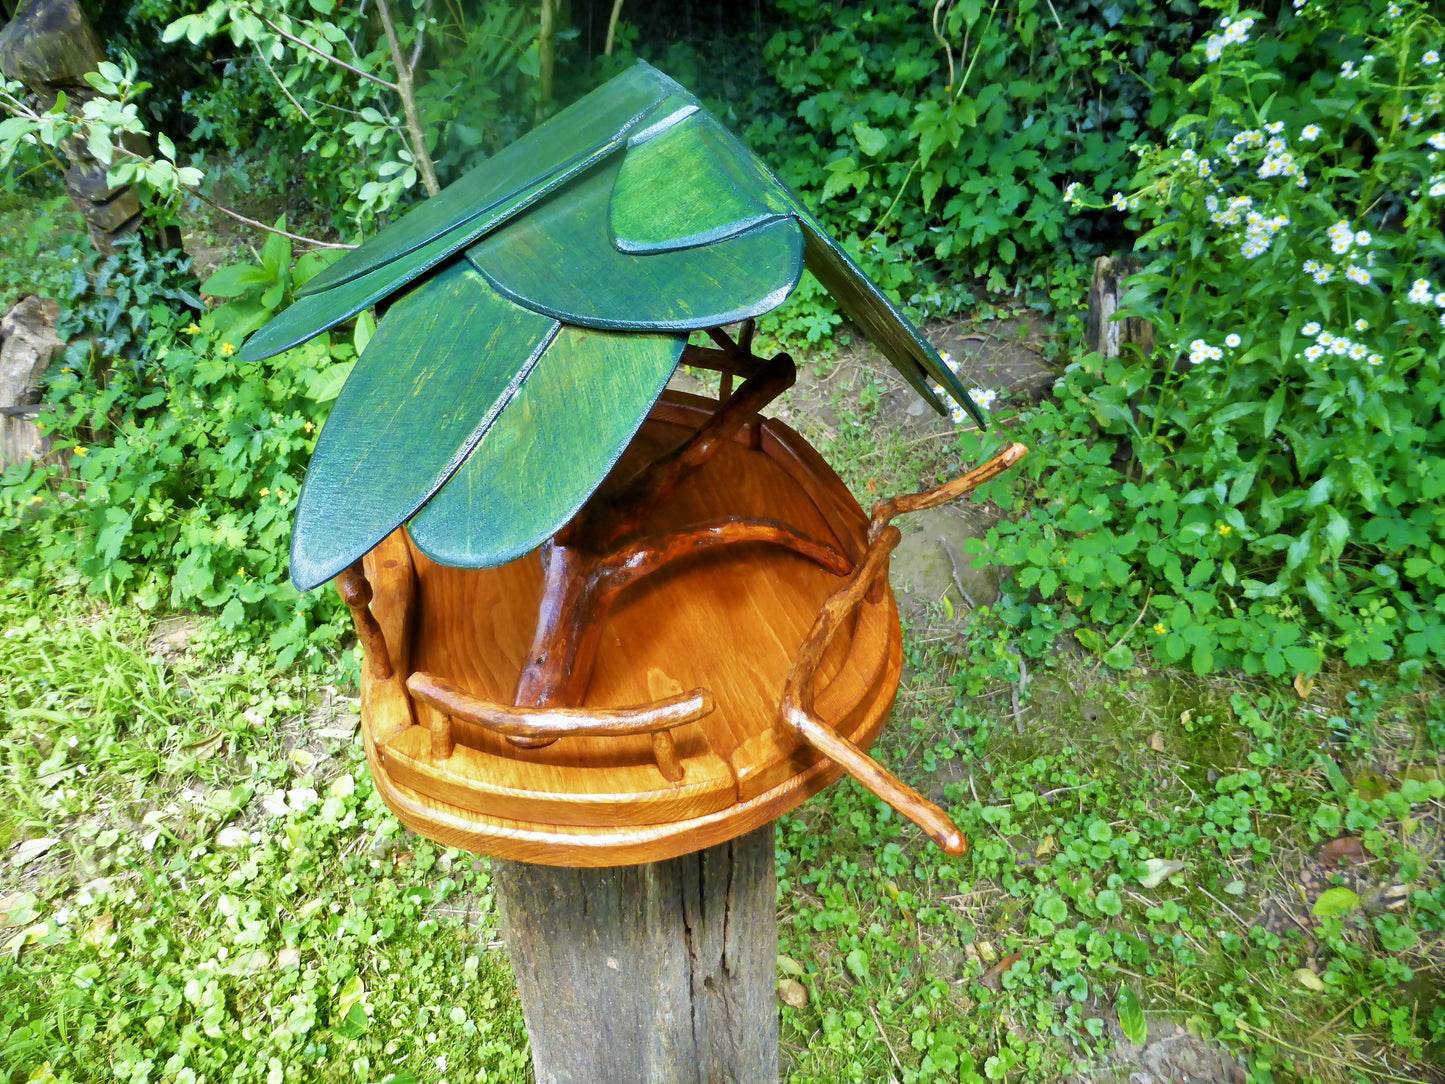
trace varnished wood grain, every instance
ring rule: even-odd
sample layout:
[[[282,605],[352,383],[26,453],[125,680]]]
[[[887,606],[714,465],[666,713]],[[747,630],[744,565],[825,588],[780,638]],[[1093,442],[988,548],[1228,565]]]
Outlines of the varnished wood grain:
[[[431,748],[435,707],[414,701],[417,724],[369,746],[380,789],[418,830],[451,833],[470,815],[479,827],[469,846],[523,860],[592,865],[677,855],[762,824],[825,784],[838,771],[795,740],[754,742],[761,733],[772,732],[784,677],[817,611],[840,577],[780,547],[758,543],[690,557],[624,590],[603,629],[584,706],[607,708],[663,699],[696,687],[712,689],[718,705],[712,714],[669,731],[676,743],[674,771],[646,734],[618,737],[568,736],[542,749],[519,749],[488,728],[450,719],[455,745],[440,763]],[[468,571],[436,565],[411,546],[417,616],[409,664],[485,700],[506,701],[524,662],[541,590],[535,554],[493,570]],[[764,450],[761,428],[728,441],[708,464],[687,478],[647,522],[648,532],[667,532],[727,506],[744,515],[784,516],[800,531],[841,548],[835,525],[861,535],[867,521],[854,503],[850,515],[825,517],[792,476],[803,456],[792,455],[783,466]],[[891,705],[902,662],[896,611],[888,594],[844,630],[822,659],[816,707],[864,749],[876,735]],[[668,394],[618,467],[624,478],[697,429],[714,403]],[[769,422],[771,441],[783,446],[803,445],[786,427]],[[829,471],[818,486],[837,488],[840,504],[852,499]],[[396,691],[374,682],[367,701],[378,703]],[[561,831],[555,853],[530,841]],[[745,775],[751,789],[743,797],[738,780]]]

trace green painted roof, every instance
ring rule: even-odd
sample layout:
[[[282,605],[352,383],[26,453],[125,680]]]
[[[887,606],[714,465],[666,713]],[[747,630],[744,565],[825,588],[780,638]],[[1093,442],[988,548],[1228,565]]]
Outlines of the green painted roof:
[[[309,281],[296,303],[248,340],[241,357],[256,360],[290,348],[380,302],[392,301],[330,414],[310,465],[292,532],[291,577],[303,591],[330,579],[404,521],[421,550],[446,564],[488,568],[528,552],[560,528],[595,490],[639,426],[678,362],[688,331],[728,324],[773,310],[793,291],[805,266],[927,402],[944,410],[928,383],[936,380],[982,424],[984,417],[937,353],[792,193],[681,86],[641,62],[525,136]]]

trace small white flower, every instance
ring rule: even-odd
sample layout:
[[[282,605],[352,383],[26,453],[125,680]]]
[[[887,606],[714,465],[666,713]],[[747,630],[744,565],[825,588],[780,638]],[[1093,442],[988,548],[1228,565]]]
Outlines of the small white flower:
[[[1440,57],[1438,52],[1432,49],[1424,53],[1421,59],[1423,64],[1427,66],[1432,66],[1440,62]]]
[[[1436,150],[1445,150],[1445,133],[1434,133],[1427,139],[1427,143]]]
[[[1359,318],[1354,323],[1355,330],[1358,332],[1363,332],[1369,329],[1369,322],[1364,318]]]
[[[74,749],[78,746],[79,741],[78,736],[72,735],[67,738],[66,744],[68,748]]]
[[[1345,277],[1351,281],[1361,285],[1367,284],[1371,281],[1372,277],[1369,271],[1354,265],[1350,265],[1345,272]]]
[[[1407,298],[1410,302],[1416,304],[1429,304],[1432,300],[1432,292],[1431,285],[1428,280],[1422,278],[1415,281]]]
[[[1317,125],[1312,123],[1304,126],[1300,134],[1300,138],[1306,142],[1312,142],[1319,138],[1321,134],[1321,128]]]
[[[1064,194],[1064,201],[1071,203],[1075,202],[1077,193],[1080,186],[1078,182],[1071,182],[1066,188]]]
[[[1352,343],[1349,348],[1349,356],[1354,360],[1361,360],[1365,359],[1367,353],[1367,349],[1362,343]]]
[[[1352,80],[1358,76],[1358,72],[1353,61],[1345,61],[1341,67],[1340,72],[1341,76],[1346,79]]]
[[[1123,211],[1128,210],[1128,202],[1125,196],[1119,192],[1115,192],[1111,198],[1111,204],[1116,210]]]
[[[1320,358],[1324,353],[1324,348],[1318,345],[1312,345],[1304,351],[1306,358],[1312,361]]]
[[[1383,363],[1383,357],[1377,353],[1371,353],[1368,358],[1368,363],[1372,366],[1378,366]]]
[[[1387,17],[1391,19],[1397,18],[1401,15],[1402,11],[1398,3],[1391,2],[1387,8]]]
[[[1428,191],[1428,195],[1433,198],[1437,198],[1445,196],[1445,180],[1434,181]]]
[[[1310,337],[1314,337],[1320,334],[1321,328],[1319,323],[1311,321],[1305,325],[1301,330],[1304,335]]]
[[[995,389],[983,388],[969,388],[969,397],[983,410],[991,409],[998,398],[998,393]]]
[[[1435,294],[1434,301],[1436,307],[1445,308],[1445,292]]]
[[[1272,135],[1277,135],[1283,132],[1284,128],[1284,122],[1276,121],[1265,124],[1265,131]]]
[[[1238,348],[1242,341],[1240,335],[1231,332],[1225,339],[1225,344],[1228,348],[1233,349]]]
[[[1357,245],[1364,246],[1369,245],[1372,240],[1372,235],[1367,231],[1361,231],[1355,232],[1354,240]]]

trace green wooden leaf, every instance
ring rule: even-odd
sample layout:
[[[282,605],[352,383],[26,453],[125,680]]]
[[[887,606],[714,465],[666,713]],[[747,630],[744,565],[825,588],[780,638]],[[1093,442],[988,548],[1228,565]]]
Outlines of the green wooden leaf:
[[[308,296],[371,272],[452,231],[468,226],[485,214],[489,222],[457,244],[459,248],[517,208],[562,184],[581,170],[620,148],[626,135],[667,94],[684,93],[670,78],[641,62],[557,114],[498,153],[310,281],[301,293]]]
[[[722,241],[779,215],[758,197],[762,179],[742,162],[718,124],[694,108],[690,114],[661,131],[650,125],[631,138],[610,197],[610,219],[616,245],[624,252],[647,253],[689,248]]]
[[[942,414],[946,412],[926,381],[930,377],[939,383],[982,427],[986,426],[986,419],[965,388],[923,336],[864,273],[841,246],[832,239],[812,215],[803,210],[799,218],[805,238],[805,264],[824,288],[839,304],[847,317],[863,329],[873,343],[926,401]]]
[[[564,325],[513,397],[463,465],[409,524],[415,544],[434,561],[457,567],[491,567],[514,559],[532,550],[568,522],[606,476],[633,437],[677,365],[686,336],[609,332]]]
[[[329,579],[365,553],[425,503],[457,469],[506,406],[559,328],[555,321],[521,309],[497,295],[465,261],[458,261],[395,303],[381,323],[338,398],[315,448],[297,509],[291,549],[291,578],[304,591]]]
[[[783,217],[706,247],[641,255],[620,252],[612,242],[609,228],[609,198],[622,163],[613,161],[598,168],[541,204],[484,237],[467,250],[467,256],[501,293],[530,308],[582,326],[618,329],[683,330],[729,324],[770,311],[786,299],[798,282],[803,266],[803,239],[794,220]]]
[[[300,298],[244,343],[239,356],[242,361],[255,361],[280,353],[352,317],[403,287],[455,253],[460,246],[473,238],[461,230],[466,239],[456,243],[457,233],[445,235],[370,273],[349,280],[322,293]]]

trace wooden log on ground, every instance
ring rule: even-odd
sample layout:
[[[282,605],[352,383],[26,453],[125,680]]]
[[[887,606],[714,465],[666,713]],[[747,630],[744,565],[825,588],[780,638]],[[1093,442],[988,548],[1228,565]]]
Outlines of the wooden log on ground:
[[[1152,352],[1154,344],[1154,328],[1146,321],[1136,317],[1116,319],[1127,278],[1139,270],[1138,262],[1128,257],[1100,257],[1095,261],[1090,288],[1085,341],[1087,349],[1106,357],[1120,356],[1127,344],[1134,344],[1146,357]]]
[[[775,992],[777,942],[774,827],[770,824],[734,840],[668,861],[636,866],[590,869],[561,868],[493,860],[493,876],[503,933],[517,979],[538,1084],[596,1084],[607,1080],[650,1084],[769,1084],[778,1080],[778,1020]]]

